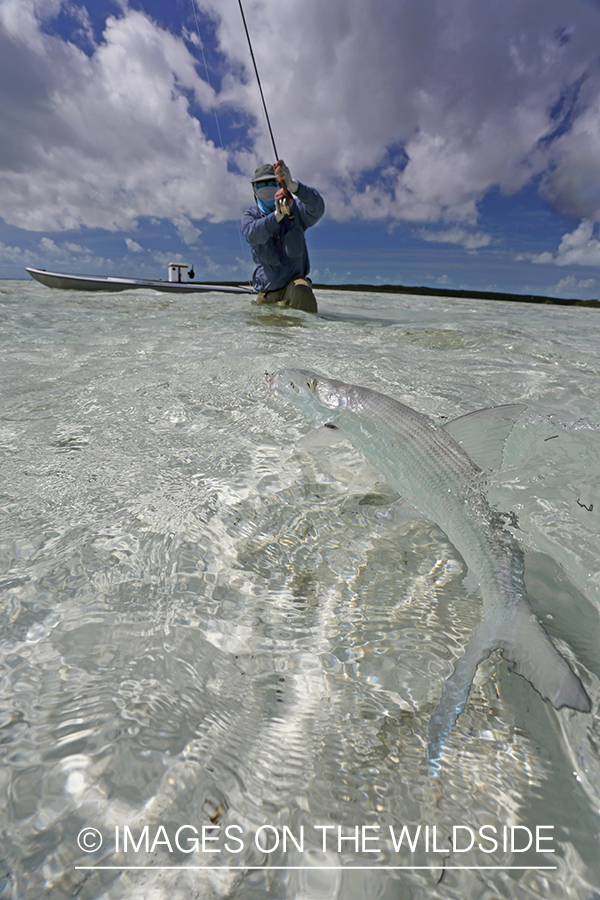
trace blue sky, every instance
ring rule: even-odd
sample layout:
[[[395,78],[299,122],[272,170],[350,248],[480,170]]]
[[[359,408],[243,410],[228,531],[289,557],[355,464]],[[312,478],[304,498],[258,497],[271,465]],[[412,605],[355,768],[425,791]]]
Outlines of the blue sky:
[[[244,7],[278,149],[296,178],[322,191],[327,216],[307,234],[314,280],[326,282],[402,283],[589,298],[600,297],[600,2],[592,0],[245,0]],[[25,264],[75,273],[164,277],[171,259],[194,264],[199,279],[249,279],[253,265],[238,225],[243,207],[253,201],[249,179],[256,165],[273,157],[236,0],[0,0],[0,278],[22,278]]]

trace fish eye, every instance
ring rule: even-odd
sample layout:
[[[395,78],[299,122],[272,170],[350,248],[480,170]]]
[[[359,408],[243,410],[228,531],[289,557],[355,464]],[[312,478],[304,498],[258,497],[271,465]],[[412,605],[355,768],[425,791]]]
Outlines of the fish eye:
[[[308,380],[307,385],[309,389],[313,392],[316,390],[317,384],[317,380],[314,378],[312,378]]]

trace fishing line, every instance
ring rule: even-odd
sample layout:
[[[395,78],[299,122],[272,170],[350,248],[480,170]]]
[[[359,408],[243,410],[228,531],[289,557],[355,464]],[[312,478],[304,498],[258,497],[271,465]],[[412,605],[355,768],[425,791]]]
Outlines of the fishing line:
[[[194,14],[195,23],[198,40],[200,45],[207,83],[211,90],[213,90],[209,74],[203,42],[200,33],[196,0],[192,0],[192,6]],[[244,263],[247,263],[249,256],[249,251],[247,243],[243,239],[240,225],[238,220],[237,229]],[[224,151],[224,146],[215,102],[213,110],[219,141],[220,149]]]
[[[212,91],[212,85],[210,79],[203,43],[200,32],[198,18],[196,0],[192,0],[192,4],[197,34],[200,46],[207,82]],[[222,137],[219,124],[218,117],[215,104],[214,109],[213,108],[217,131],[219,139],[219,144],[221,149],[224,149]]]

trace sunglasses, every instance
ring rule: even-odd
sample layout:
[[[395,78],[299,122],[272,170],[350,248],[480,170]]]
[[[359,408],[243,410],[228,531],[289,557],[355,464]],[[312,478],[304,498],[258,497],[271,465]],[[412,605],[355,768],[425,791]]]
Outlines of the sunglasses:
[[[268,180],[263,180],[255,182],[254,185],[256,189],[260,189],[268,187],[273,188],[277,187],[278,183],[275,179],[270,179]]]

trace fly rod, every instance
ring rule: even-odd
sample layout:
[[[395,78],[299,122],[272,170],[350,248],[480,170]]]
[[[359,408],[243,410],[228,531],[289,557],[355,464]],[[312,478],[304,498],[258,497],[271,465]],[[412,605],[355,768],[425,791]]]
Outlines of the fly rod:
[[[279,161],[279,159],[265,99],[254,53],[250,37],[242,4],[242,0],[238,0],[239,7],[253,65],[258,85],[267,124],[276,160]],[[287,204],[291,204],[292,197],[284,180],[278,179],[282,188],[285,190]],[[290,219],[292,217],[290,212]]]

